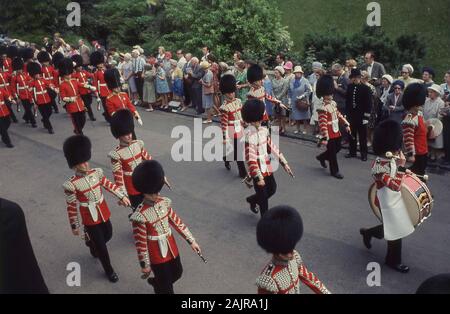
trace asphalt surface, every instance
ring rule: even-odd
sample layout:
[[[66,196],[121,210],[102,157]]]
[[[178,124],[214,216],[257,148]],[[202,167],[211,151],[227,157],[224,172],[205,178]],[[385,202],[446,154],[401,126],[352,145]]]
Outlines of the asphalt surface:
[[[364,248],[359,233],[359,227],[370,227],[378,223],[367,202],[367,191],[371,183],[369,162],[364,163],[357,159],[348,160],[343,158],[345,151],[339,154],[340,171],[346,176],[343,181],[336,180],[320,167],[315,157],[320,150],[312,143],[283,138],[279,144],[297,178],[292,179],[280,169],[275,175],[278,185],[278,192],[270,201],[270,206],[285,204],[296,207],[303,217],[305,233],[297,248],[309,269],[315,273],[333,293],[413,293],[422,281],[436,274],[450,272],[450,251],[449,174],[431,173],[429,185],[435,197],[435,207],[432,216],[410,236],[404,240],[403,260],[411,269],[410,274],[400,274],[385,267],[383,263],[386,249],[385,241],[373,240],[373,247],[370,251]],[[62,142],[73,133],[70,121],[65,113],[51,116],[56,135],[48,135],[42,127],[34,129],[22,123],[11,125],[10,133],[15,149],[8,149],[0,144],[0,195],[20,204],[25,211],[30,237],[45,280],[52,293],[153,293],[153,289],[142,279],[132,236],[132,230],[127,218],[129,210],[119,206],[110,194],[105,193],[112,215],[114,234],[108,246],[113,265],[121,280],[112,285],[105,278],[99,261],[92,258],[83,242],[71,234],[66,211],[62,184],[73,172],[68,168],[62,152]],[[199,243],[208,261],[205,265],[183,240],[176,236],[184,269],[183,277],[175,285],[175,293],[214,294],[256,293],[255,279],[270,257],[256,244],[255,229],[259,217],[250,212],[244,199],[253,192],[241,183],[234,164],[231,172],[226,171],[222,162],[174,162],[171,156],[172,145],[179,139],[171,138],[172,128],[183,125],[193,130],[193,118],[156,111],[152,113],[142,112],[144,127],[137,127],[137,136],[144,141],[150,154],[162,163],[174,191],[163,190],[162,194],[172,199],[175,210],[189,227]],[[92,167],[102,167],[108,177],[112,179],[111,167],[106,154],[117,144],[97,112],[98,122],[87,122],[85,132],[93,143]],[[71,261],[81,264],[81,287],[70,287],[66,284],[67,266]],[[369,262],[378,262],[381,266],[381,287],[369,287],[365,281],[369,272],[365,269]],[[302,291],[308,294],[308,289],[303,287]]]

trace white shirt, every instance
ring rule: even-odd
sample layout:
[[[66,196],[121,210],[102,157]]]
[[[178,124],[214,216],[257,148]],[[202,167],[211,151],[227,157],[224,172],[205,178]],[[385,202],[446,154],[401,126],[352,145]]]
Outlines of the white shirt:
[[[369,75],[369,77],[373,78],[372,77],[372,73],[374,62],[373,62],[368,66],[367,71]]]

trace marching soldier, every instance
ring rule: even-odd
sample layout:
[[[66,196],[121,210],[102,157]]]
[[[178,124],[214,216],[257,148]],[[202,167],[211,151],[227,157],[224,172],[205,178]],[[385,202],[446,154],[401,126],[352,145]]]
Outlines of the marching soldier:
[[[37,56],[38,61],[41,63],[42,69],[42,76],[49,86],[53,85],[55,89],[48,89],[48,93],[51,99],[50,104],[53,109],[55,113],[59,113],[59,111],[56,100],[57,98],[58,86],[59,88],[58,73],[55,69],[55,63],[52,65],[50,65],[50,61],[51,61],[49,52],[44,51],[40,51]],[[54,59],[58,63],[58,58],[55,53]]]
[[[108,124],[110,120],[110,116],[108,113],[106,105],[106,99],[110,93],[110,91],[107,86],[104,76],[105,70],[105,59],[103,54],[99,51],[94,51],[90,56],[90,62],[92,66],[96,67],[94,74],[94,86],[96,87],[98,95],[101,101],[101,105],[103,106],[104,111],[103,115]]]
[[[302,220],[298,212],[294,208],[287,206],[279,206],[269,210],[267,214],[258,222],[257,229],[257,241],[260,247],[269,253],[273,254],[272,259],[265,267],[256,281],[259,294],[300,294],[300,284],[301,282],[308,286],[311,290],[317,294],[331,294],[323,283],[318,279],[316,275],[307,269],[300,255],[295,249],[303,234],[303,225]]]
[[[350,126],[348,122],[338,110],[337,105],[333,99],[334,89],[334,85],[333,78],[328,75],[324,75],[318,81],[316,87],[316,93],[318,98],[322,98],[322,102],[317,109],[321,136],[319,145],[325,145],[328,149],[316,158],[320,163],[323,168],[327,168],[326,161],[328,161],[330,165],[330,171],[332,176],[338,179],[343,179],[343,176],[340,174],[337,159],[337,154],[341,148],[341,134],[339,128],[340,123],[344,124],[348,132],[350,133]]]
[[[11,74],[13,73],[12,60],[13,60],[17,57],[19,57],[19,51],[17,47],[15,46],[9,46],[7,49],[7,56],[5,59],[4,67],[9,74]]]
[[[233,142],[233,160],[237,162],[240,178],[247,178],[247,173],[243,159],[243,153],[242,146],[238,144],[243,136],[244,127],[241,114],[242,104],[240,99],[236,97],[236,80],[233,75],[224,75],[220,81],[220,90],[225,100],[220,108],[221,116],[221,126],[223,134],[223,140],[225,145],[230,144],[231,139]],[[231,170],[230,162],[225,154],[224,159],[226,170]]]
[[[64,58],[59,64],[59,76],[63,77],[63,81],[60,85],[60,96],[66,104],[65,106],[68,113],[70,114],[74,128],[74,133],[79,135],[83,134],[83,130],[86,120],[86,110],[83,102],[80,95],[80,88],[82,87],[87,88],[93,91],[96,91],[95,87],[93,87],[87,84],[83,85],[76,80],[77,79],[72,78],[73,70],[73,61],[69,58]]]
[[[2,59],[4,60],[0,60],[0,90],[4,90],[3,91],[5,95],[11,96],[10,82],[11,76],[9,72],[8,73],[8,68],[4,66],[6,62],[6,59]],[[10,113],[11,121],[12,119],[13,123],[18,123],[18,121],[16,117],[12,108],[11,102],[7,99],[5,101]]]
[[[82,56],[78,55],[73,55],[72,59],[76,65],[75,66],[75,71],[73,75],[73,78],[77,79],[79,83],[83,85],[90,84],[89,82],[94,80],[94,75],[91,73],[83,69],[83,60]],[[80,94],[85,106],[87,109],[88,115],[91,121],[96,121],[96,118],[94,116],[92,108],[92,91],[86,88],[82,87],[80,89]]]
[[[200,255],[201,250],[195,239],[187,227],[178,216],[173,209],[170,199],[159,194],[165,183],[165,177],[163,168],[157,161],[152,160],[142,162],[134,171],[132,177],[133,184],[137,191],[144,195],[144,201],[131,216],[136,247],[139,261],[142,273],[147,277],[153,271],[154,277],[148,279],[149,284],[153,285],[156,294],[174,294],[173,284],[182,276],[182,268],[178,248],[171,230],[171,226],[186,240],[193,250]]]
[[[2,142],[9,148],[13,148],[14,147],[11,142],[8,132],[11,122],[10,118],[11,112],[9,108],[5,103],[10,102],[14,103],[15,102],[10,95],[6,89],[0,89],[0,134]]]
[[[103,169],[97,168],[91,169],[89,163],[91,156],[91,144],[90,139],[82,135],[77,135],[67,138],[63,147],[65,157],[69,167],[75,171],[75,174],[66,181],[63,185],[66,201],[69,221],[72,232],[75,236],[80,236],[80,225],[78,215],[79,210],[86,237],[86,244],[90,249],[92,255],[99,258],[108,279],[114,283],[118,281],[118,277],[111,265],[108,250],[106,245],[112,236],[112,225],[110,221],[111,214],[102,192],[102,187],[111,193],[120,200],[119,204],[125,206],[130,206],[129,199],[122,193],[120,188],[108,180],[103,173]]]
[[[402,123],[406,156],[408,161],[414,163],[409,169],[416,174],[421,175],[425,175],[427,165],[428,153],[427,133],[428,133],[427,127],[423,117],[422,108],[425,102],[427,95],[427,89],[421,84],[417,83],[409,84],[404,92],[403,97],[403,105],[407,113]]]
[[[106,108],[108,116],[111,117],[119,110],[125,109],[130,111],[141,126],[143,123],[139,114],[135,107],[131,102],[127,93],[121,91],[120,75],[117,69],[108,69],[104,74],[104,78],[107,83],[108,90],[110,90],[110,92],[106,99]],[[133,132],[133,139],[137,138]]]
[[[49,134],[54,134],[53,128],[50,121],[50,117],[52,113],[51,98],[48,92],[49,89],[54,89],[53,84],[49,85],[46,80],[41,77],[42,71],[41,67],[38,63],[30,62],[27,67],[28,68],[28,72],[32,79],[29,83],[29,90],[32,95],[34,104],[36,105],[42,117],[42,121],[44,126],[48,131]]]
[[[17,57],[12,61],[13,72],[14,70],[11,80],[11,87],[12,95],[15,99],[19,99],[22,104],[25,112],[23,118],[27,124],[30,123],[33,128],[37,127],[34,115],[32,111],[32,96],[29,90],[28,83],[31,79],[28,74],[23,73],[24,63],[22,59]]]
[[[250,205],[250,210],[257,215],[258,211],[258,206],[262,216],[268,211],[268,199],[275,194],[277,187],[275,179],[273,174],[273,170],[269,153],[275,155],[287,173],[293,177],[293,174],[289,166],[287,161],[283,155],[272,141],[267,128],[261,125],[264,119],[265,107],[265,103],[257,99],[253,99],[247,101],[244,105],[241,112],[244,121],[249,124],[245,131],[245,159],[247,163],[250,177],[253,179],[254,184],[255,194],[247,198],[247,201]]]
[[[352,69],[350,76],[352,82],[348,87],[346,99],[346,110],[347,116],[352,127],[352,131],[350,139],[350,152],[344,157],[349,158],[354,158],[357,154],[357,140],[359,137],[359,143],[362,161],[367,161],[368,148],[367,143],[367,138],[368,126],[373,100],[371,88],[361,82],[361,71],[357,69]]]
[[[144,196],[134,188],[132,181],[132,174],[135,168],[142,162],[146,160],[151,160],[152,158],[145,148],[144,146],[144,142],[140,140],[133,140],[132,135],[134,132],[134,123],[132,113],[128,110],[118,110],[111,118],[110,126],[112,135],[117,139],[119,139],[119,145],[112,151],[108,154],[111,160],[115,184],[123,189],[123,192],[127,194],[134,209],[138,207],[142,203]]]
[[[28,64],[33,61],[34,57],[34,50],[31,48],[25,48],[21,50],[22,59],[24,60],[23,71],[25,74],[29,74],[28,71]]]
[[[403,264],[401,255],[402,249],[402,239],[414,232],[414,227],[409,216],[406,206],[401,194],[401,187],[405,172],[400,172],[399,168],[405,166],[406,160],[401,150],[403,143],[402,129],[399,123],[393,120],[385,120],[375,129],[373,143],[374,153],[378,156],[372,167],[372,175],[377,187],[377,197],[382,215],[383,224],[369,229],[361,229],[360,233],[363,237],[363,242],[367,249],[371,249],[371,241],[372,237],[387,240],[387,252],[385,260],[386,265],[402,273],[408,273],[409,267]],[[385,154],[390,151],[394,156],[398,156],[398,164],[395,158],[388,159]]]

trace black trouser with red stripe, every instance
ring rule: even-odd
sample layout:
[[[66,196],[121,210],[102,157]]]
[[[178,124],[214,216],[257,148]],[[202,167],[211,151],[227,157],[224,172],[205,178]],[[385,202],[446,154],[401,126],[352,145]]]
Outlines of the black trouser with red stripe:
[[[81,112],[72,113],[70,114],[74,128],[74,133],[78,135],[82,135],[83,133],[83,129],[85,125],[86,121],[86,116],[85,111],[79,111]]]
[[[245,150],[242,144],[240,148],[239,145],[239,139],[235,138],[233,140],[233,158],[230,157],[230,158],[226,156],[226,151],[223,159],[226,165],[228,163],[231,161],[236,161],[237,163],[238,168],[239,172],[239,176],[244,179],[247,175],[247,172],[245,167],[243,151]]]
[[[339,173],[339,168],[337,158],[337,154],[341,149],[341,137],[333,139],[330,139],[328,142],[326,151],[320,155],[318,156],[318,160],[329,161],[331,175],[335,175],[335,174]]]
[[[402,263],[402,239],[391,241],[387,241],[387,254],[385,259],[385,263],[389,265],[394,266]],[[365,234],[378,239],[384,239],[384,229],[383,225],[378,225],[378,226],[365,230]]]
[[[112,233],[113,231],[111,222],[109,221],[95,225],[91,226],[85,226],[85,230],[89,238],[86,243],[90,248],[92,253],[94,253],[96,257],[98,257],[101,263],[106,274],[109,275],[113,273],[114,271],[111,265],[110,259],[108,251],[106,244],[112,237]]]
[[[414,173],[421,176],[425,175],[426,169],[427,167],[428,155],[426,154],[422,155],[415,155],[415,161],[411,167],[408,169],[410,170]]]
[[[46,104],[38,106],[38,109],[42,117],[42,120],[44,127],[45,128],[50,131],[51,130],[53,130],[53,128],[50,122],[50,117],[52,114],[52,107],[51,102]]]
[[[10,145],[11,143],[11,141],[8,132],[7,132],[10,126],[11,122],[10,116],[5,116],[7,117],[0,117],[0,134],[2,142],[6,145]]]
[[[18,121],[15,115],[12,107],[12,103],[10,101],[6,100],[5,99],[5,103],[8,108],[10,112],[10,116],[12,121],[15,123],[19,122]]]
[[[56,101],[57,95],[57,93],[51,89],[49,89],[47,90],[51,100],[50,103],[50,104],[53,109],[55,113],[59,113],[59,111],[58,106]]]
[[[91,107],[93,101],[92,99],[92,95],[90,94],[84,94],[86,95],[81,95],[82,101],[83,99],[84,104],[87,109],[88,115],[91,121],[95,119],[92,109],[92,105]]]
[[[274,177],[272,173],[272,175],[264,177],[265,186],[261,187],[257,184],[258,180],[254,178],[254,186],[255,194],[247,198],[247,202],[251,204],[258,204],[260,208],[261,217],[268,211],[269,207],[268,201],[270,197],[271,197],[275,194],[277,189],[277,185]]]
[[[21,100],[21,102],[25,112],[23,118],[24,119],[26,123],[31,123],[32,126],[36,125],[36,122],[33,111],[33,104],[28,100]]]

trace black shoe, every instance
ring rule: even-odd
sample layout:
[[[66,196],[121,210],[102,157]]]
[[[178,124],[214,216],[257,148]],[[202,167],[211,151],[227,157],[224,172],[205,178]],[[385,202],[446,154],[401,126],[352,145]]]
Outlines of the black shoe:
[[[48,129],[48,133],[50,134],[54,134],[54,133],[53,129]]]
[[[345,158],[349,159],[350,158],[356,158],[356,155],[350,154],[351,153],[347,154],[346,153]]]
[[[153,277],[149,277],[147,280],[148,284],[154,287],[155,283],[155,278]]]
[[[362,156],[361,159],[361,161],[366,162],[368,160],[367,156]]]
[[[14,147],[10,142],[9,144],[5,144],[7,148],[14,148]]]
[[[94,117],[91,117],[90,119],[91,121],[95,121],[98,120]]]
[[[363,237],[363,242],[365,246],[367,249],[371,249],[371,236],[366,234],[367,229],[361,228],[360,231],[360,233]]]
[[[401,273],[408,273],[409,271],[409,267],[405,265],[401,264],[390,264],[386,263],[387,266]]]
[[[229,172],[231,169],[231,165],[229,161],[225,161],[225,167]]]
[[[247,177],[247,173],[245,172],[241,172],[243,173],[239,173],[239,177],[242,179],[245,179]]]
[[[344,179],[344,176],[342,174],[338,173],[334,174],[332,174],[332,176],[340,180]]]
[[[322,166],[322,168],[326,169],[327,167],[325,160],[319,158],[319,156],[317,156],[316,159],[317,160],[319,161],[321,166]]]
[[[251,212],[255,213],[253,214],[258,214],[259,212],[259,208],[258,204],[254,203],[250,203],[250,208]]]
[[[114,272],[111,272],[113,273],[107,275],[109,281],[113,283],[115,283],[119,281],[119,279],[118,275]]]

